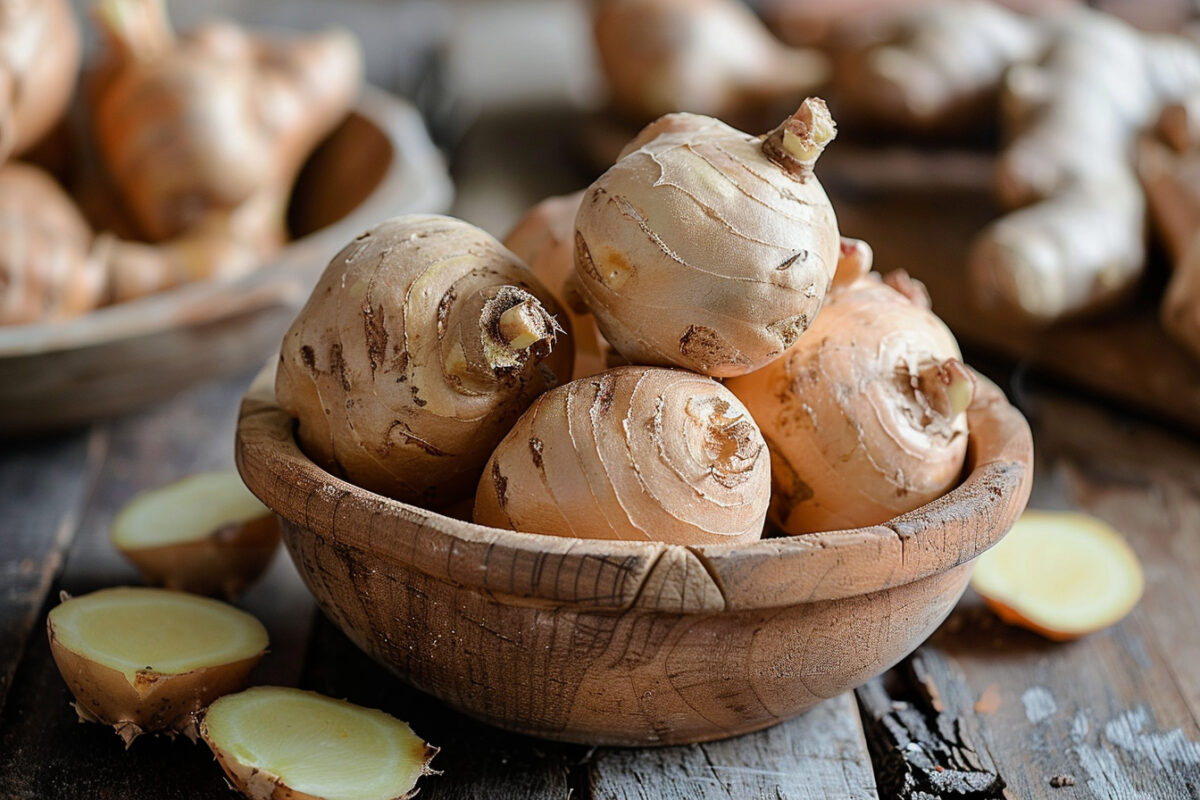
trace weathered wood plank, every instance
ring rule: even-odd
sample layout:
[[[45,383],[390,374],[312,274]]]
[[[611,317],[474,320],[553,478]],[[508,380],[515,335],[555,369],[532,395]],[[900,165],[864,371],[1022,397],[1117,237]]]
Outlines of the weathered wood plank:
[[[431,765],[444,774],[423,779],[420,792],[421,800],[562,800],[572,796],[573,771],[580,762],[587,748],[544,741],[513,734],[471,720],[404,684],[362,653],[324,617],[319,615],[306,661],[302,687],[382,710],[409,721],[416,733],[442,749]]]
[[[594,800],[702,800],[716,798],[800,800],[832,798],[876,798],[875,781],[852,693],[828,700],[796,718],[760,732],[722,741],[679,747],[648,749],[601,749],[588,762]]]
[[[1040,389],[1027,395],[1040,459],[1033,507],[1076,508],[1098,515],[1123,531],[1143,562],[1147,577],[1146,594],[1140,606],[1120,625],[1071,643],[1057,644],[999,622],[970,591],[953,615],[907,665],[921,669],[925,691],[976,729],[970,742],[1008,785],[1008,797],[1195,798],[1200,790],[1200,672],[1194,667],[1200,657],[1200,590],[1196,582],[1200,561],[1200,448],[1145,423],[1135,422]],[[1071,784],[1072,793],[1057,792]]]
[[[74,538],[80,517],[80,509],[88,495],[107,447],[107,435],[102,431],[70,433],[49,442],[10,444],[0,459],[0,498],[3,502],[4,536],[3,558],[0,562],[0,711],[4,706],[13,676],[51,584],[61,567],[64,552]]]
[[[143,738],[125,753],[117,736],[98,725],[79,725],[69,705],[71,698],[52,661],[44,635],[33,637],[13,684],[10,701],[0,720],[0,798],[74,797],[103,798],[229,798],[223,779],[204,745]],[[110,545],[108,530],[114,514],[136,493],[171,481],[197,470],[232,467],[233,428],[238,400],[252,376],[246,373],[233,379],[196,388],[168,403],[108,425],[109,447],[89,502],[83,507],[79,531],[67,554],[65,567],[55,588],[78,594],[109,586],[140,582],[136,572]],[[298,679],[313,611],[312,601],[285,556],[280,554],[263,583],[247,594],[241,605],[261,618],[272,636],[271,651],[254,680],[293,684]],[[42,616],[53,605],[53,600],[41,609]]]

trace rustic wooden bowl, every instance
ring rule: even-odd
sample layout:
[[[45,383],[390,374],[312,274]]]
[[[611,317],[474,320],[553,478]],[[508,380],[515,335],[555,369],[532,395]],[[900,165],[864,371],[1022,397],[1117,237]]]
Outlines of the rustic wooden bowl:
[[[443,211],[448,207],[453,190],[441,158],[429,139],[419,115],[408,103],[369,87],[346,122],[315,151],[297,182],[289,211],[290,226],[299,235],[269,264],[239,279],[199,282],[148,297],[107,307],[66,322],[0,327],[0,437],[27,435],[111,416],[166,397],[199,380],[231,374],[261,361],[278,344],[317,276],[337,250],[360,231],[389,216],[414,211]]]
[[[933,503],[877,527],[765,540],[743,546],[679,546],[656,543],[597,541],[519,533],[475,525],[376,495],[331,476],[305,457],[295,442],[293,421],[275,404],[270,369],[253,384],[241,407],[236,444],[237,466],[250,489],[282,518],[283,541],[322,609],[355,643],[402,678],[472,716],[501,727],[554,739],[606,745],[665,745],[724,738],[773,725],[875,676],[909,653],[942,622],[965,589],[975,557],[1001,539],[1026,505],[1032,478],[1032,441],[1027,423],[994,385],[984,381],[969,414],[971,433],[967,474],[961,485]]]

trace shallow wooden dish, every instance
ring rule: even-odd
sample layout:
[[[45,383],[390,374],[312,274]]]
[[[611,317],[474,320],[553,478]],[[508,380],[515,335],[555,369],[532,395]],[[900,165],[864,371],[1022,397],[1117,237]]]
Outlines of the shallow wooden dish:
[[[940,499],[883,526],[759,542],[741,546],[687,547],[641,542],[604,542],[518,533],[470,524],[362,490],[322,471],[298,449],[292,420],[275,405],[270,369],[258,378],[242,404],[236,439],[237,466],[250,489],[282,518],[283,541],[322,609],[357,645],[410,683],[476,718],[512,730],[555,739],[606,745],[665,745],[723,738],[773,725],[871,678],[907,655],[939,625],[964,591],[974,558],[1002,538],[1026,504],[1032,479],[1032,444],[1028,425],[995,386],[985,381],[969,412],[972,434],[964,483]]]
[[[297,236],[273,261],[251,274],[234,280],[202,282],[105,308],[66,322],[0,327],[0,437],[27,435],[111,416],[169,396],[191,383],[234,373],[262,360],[278,343],[322,268],[345,243],[374,223],[397,214],[416,211],[444,211],[449,205],[453,190],[441,158],[429,139],[420,116],[408,103],[376,89],[365,88],[353,114],[313,154],[297,182],[289,211],[289,224]]]

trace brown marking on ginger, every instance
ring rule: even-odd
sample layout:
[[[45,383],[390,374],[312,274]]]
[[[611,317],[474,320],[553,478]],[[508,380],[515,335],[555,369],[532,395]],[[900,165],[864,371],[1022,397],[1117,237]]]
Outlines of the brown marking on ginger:
[[[757,427],[743,415],[729,416],[730,404],[720,398],[706,401],[688,400],[688,412],[702,422],[704,435],[706,455],[709,459],[708,472],[715,481],[726,488],[733,488],[748,480],[761,453],[763,445],[756,435]]]
[[[447,320],[454,302],[457,298],[457,293],[453,288],[449,288],[439,301],[436,313],[437,335],[440,340],[444,336],[446,328]]]
[[[690,325],[679,339],[679,351],[682,356],[698,365],[702,371],[708,372],[722,366],[743,367],[748,363],[745,357],[721,337],[719,333],[711,328],[700,325]]]
[[[499,507],[503,510],[507,504],[508,500],[507,495],[507,478],[502,475],[499,462],[493,461],[491,472],[491,477],[497,500]]]
[[[384,438],[385,444],[385,450],[389,449],[396,434],[400,437],[402,444],[416,447],[430,455],[442,457],[451,455],[426,440],[416,435],[409,425],[400,420],[394,420],[388,428]]]
[[[419,396],[419,387],[415,384],[410,386],[411,397],[414,404],[418,407],[425,407],[428,402]]]
[[[809,323],[808,314],[800,314],[795,316],[772,323],[766,327],[779,339],[782,349],[786,350],[807,330]]]
[[[364,335],[371,374],[373,377],[384,360],[388,345],[388,335],[385,317],[385,311],[383,305],[372,305],[364,303],[362,309],[362,315],[364,330]]]
[[[543,469],[543,454],[544,443],[538,437],[531,437],[529,440],[529,445],[532,455],[534,466],[540,470]]]
[[[775,269],[777,271],[785,271],[789,269],[798,261],[802,263],[807,261],[810,255],[809,251],[805,249],[801,249],[778,265]]]
[[[343,354],[343,349],[340,342],[335,342],[330,345],[330,374],[338,376],[343,391],[347,393],[351,391],[351,386],[346,371],[346,366]]]
[[[310,373],[315,375],[317,371],[315,360],[315,353],[313,348],[309,345],[302,345],[299,350],[302,361]]]
[[[610,375],[602,374],[591,382],[595,390],[595,395],[593,405],[598,414],[602,415],[608,412],[612,405],[615,388],[615,383]]]

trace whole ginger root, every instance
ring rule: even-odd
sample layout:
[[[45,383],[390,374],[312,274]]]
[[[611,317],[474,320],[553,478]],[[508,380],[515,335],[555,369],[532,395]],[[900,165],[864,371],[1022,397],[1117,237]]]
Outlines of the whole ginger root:
[[[874,272],[833,290],[811,327],[781,358],[754,373],[727,380],[727,386],[754,416],[770,449],[773,493],[769,517],[784,533],[795,534],[876,525],[914,509],[944,494],[960,480],[967,446],[966,410],[974,393],[974,378],[963,364],[956,341],[944,324],[930,311],[923,285],[902,273],[891,273],[882,280]],[[860,270],[865,252],[852,245],[843,249],[846,275]]]
[[[341,31],[279,39],[250,34],[232,23],[212,23],[178,37],[172,32],[161,0],[100,0],[95,11],[108,47],[92,81],[89,102],[94,139],[113,189],[120,197],[143,238],[154,243],[189,233],[215,216],[231,214],[242,204],[273,205],[281,242],[284,207],[294,179],[311,150],[345,116],[358,91],[362,71],[361,54],[353,36]]]
[[[80,33],[68,0],[0,0],[0,164],[9,157],[21,155],[50,131],[63,115],[71,99],[76,83],[81,57]]]
[[[777,41],[753,12],[738,0],[593,0],[593,18],[596,49],[615,106],[635,119],[646,120],[674,112],[688,112],[741,121],[746,114],[752,119],[781,102],[790,108],[827,81],[830,69],[826,57],[815,50],[788,47]]]
[[[328,470],[367,489],[428,507],[443,507],[472,492],[489,454],[527,406],[542,392],[570,378],[573,349],[559,340],[566,320],[551,294],[515,256],[486,233],[460,220],[434,215],[409,215],[382,222],[350,242],[331,262],[283,340],[275,387],[280,406],[298,420],[298,438],[308,456]]]

